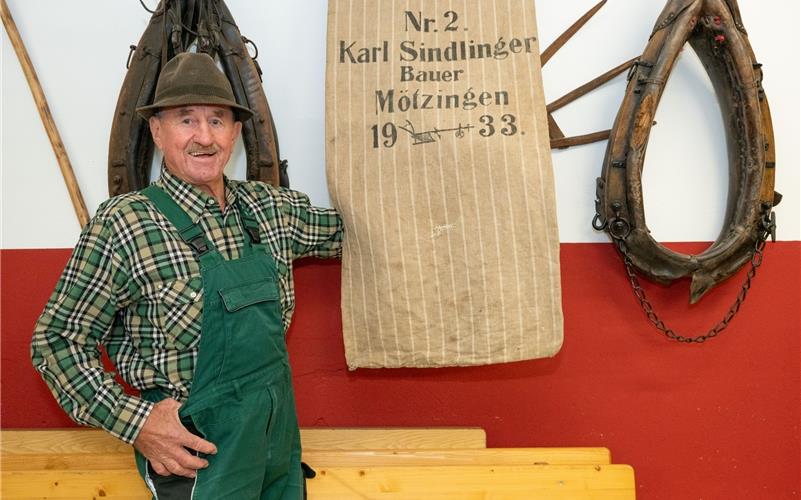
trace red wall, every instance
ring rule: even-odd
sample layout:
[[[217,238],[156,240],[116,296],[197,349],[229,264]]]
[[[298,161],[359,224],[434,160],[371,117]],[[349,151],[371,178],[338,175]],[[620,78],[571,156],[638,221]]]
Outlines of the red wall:
[[[634,466],[640,499],[771,499],[801,498],[801,344],[801,242],[768,243],[766,257],[741,312],[721,337],[702,345],[680,345],[667,341],[651,328],[632,295],[618,257],[610,244],[563,244],[561,248],[565,341],[562,351],[553,359],[471,368],[365,370],[346,371],[339,315],[339,263],[309,260],[296,265],[297,309],[289,340],[302,426],[480,426],[487,430],[489,446],[609,446],[614,461]],[[5,250],[0,253],[2,269],[2,427],[61,427],[70,425],[30,366],[28,350],[31,328],[57,279],[70,251],[60,250]],[[647,283],[646,289],[658,309],[680,333],[705,330],[721,318],[739,289],[743,272],[693,306],[687,305],[688,283],[679,283],[669,289]],[[682,251],[697,251],[700,245],[671,245]]]

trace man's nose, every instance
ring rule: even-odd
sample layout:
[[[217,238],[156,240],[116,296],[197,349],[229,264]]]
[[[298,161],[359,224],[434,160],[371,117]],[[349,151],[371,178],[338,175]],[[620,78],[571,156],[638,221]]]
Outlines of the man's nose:
[[[213,143],[213,137],[212,130],[209,124],[205,122],[200,122],[199,126],[195,129],[195,142],[196,142],[202,145],[209,145]]]

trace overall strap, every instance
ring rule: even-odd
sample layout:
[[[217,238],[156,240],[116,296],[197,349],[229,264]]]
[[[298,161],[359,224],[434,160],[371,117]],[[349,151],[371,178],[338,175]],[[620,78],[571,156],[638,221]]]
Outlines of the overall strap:
[[[181,209],[175,201],[160,188],[154,185],[149,186],[140,192],[151,200],[162,213],[177,229],[181,237],[195,252],[199,257],[214,249],[205,236],[200,225],[193,222],[183,209]]]
[[[269,244],[268,239],[261,236],[261,226],[256,218],[252,209],[242,196],[238,201],[240,221],[246,235],[243,247],[243,255],[252,255],[254,252],[259,255],[266,257],[271,261],[271,265],[277,273],[285,265],[275,258]],[[282,272],[286,272],[285,268]]]
[[[241,220],[246,233],[250,240],[251,244],[258,245],[261,243],[259,224],[248,208],[242,203],[240,203],[241,210],[240,211]]]

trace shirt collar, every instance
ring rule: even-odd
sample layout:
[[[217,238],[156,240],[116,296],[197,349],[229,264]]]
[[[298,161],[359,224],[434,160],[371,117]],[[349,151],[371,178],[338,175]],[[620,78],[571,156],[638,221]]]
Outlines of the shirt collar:
[[[161,174],[158,180],[154,183],[162,188],[190,217],[195,223],[202,216],[209,206],[216,205],[216,201],[212,196],[196,187],[180,179],[169,172],[167,168],[162,164]],[[226,206],[225,213],[236,203],[238,197],[237,190],[237,183],[224,176]]]

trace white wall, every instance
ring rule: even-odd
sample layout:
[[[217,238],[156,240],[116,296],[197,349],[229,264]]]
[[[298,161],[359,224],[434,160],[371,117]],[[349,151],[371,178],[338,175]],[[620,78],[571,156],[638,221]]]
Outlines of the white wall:
[[[106,196],[107,147],[111,119],[124,73],[128,46],[137,43],[150,17],[135,0],[7,0],[43,87],[91,213]],[[644,177],[648,224],[659,241],[712,241],[723,223],[728,171],[720,114],[710,85],[692,52],[687,50],[672,77],[657,116],[658,125],[652,134]],[[292,187],[307,192],[316,204],[329,205],[324,170],[324,92],[326,1],[227,0],[242,33],[259,44],[259,61],[265,72],[265,90],[278,126],[282,156],[289,159]],[[2,144],[2,248],[62,248],[74,245],[79,229],[55,159],[6,31],[2,36]],[[795,0],[740,0],[742,14],[758,59],[764,64],[766,91],[772,105],[777,147],[777,189],[786,197],[777,210],[780,240],[801,240],[799,153],[799,2]],[[551,101],[599,74],[641,52],[664,2],[653,0],[613,0],[549,62],[544,71],[545,96]],[[554,153],[560,235],[563,242],[607,241],[605,236],[590,229],[596,177],[600,174],[605,142]],[[610,128],[623,94],[625,81],[622,77],[554,114],[557,121],[568,135]],[[542,49],[593,4],[595,0],[537,0],[536,4]],[[232,176],[241,178],[243,157],[239,152]],[[452,0],[437,0],[447,9]],[[152,9],[156,0],[144,0]]]

